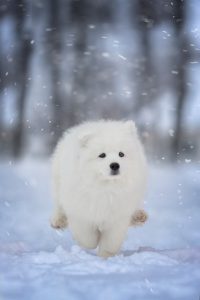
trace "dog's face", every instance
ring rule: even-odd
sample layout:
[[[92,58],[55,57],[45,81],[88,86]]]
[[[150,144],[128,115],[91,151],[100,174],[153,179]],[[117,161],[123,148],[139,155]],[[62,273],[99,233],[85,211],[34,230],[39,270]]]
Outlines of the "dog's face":
[[[127,122],[129,124],[123,124],[120,128],[112,129],[105,126],[105,130],[97,133],[89,133],[84,135],[80,140],[81,144],[80,161],[81,168],[81,172],[93,177],[97,180],[106,181],[111,181],[128,180],[135,171],[137,164],[138,159],[140,159],[140,153],[139,143],[136,131],[133,123]]]

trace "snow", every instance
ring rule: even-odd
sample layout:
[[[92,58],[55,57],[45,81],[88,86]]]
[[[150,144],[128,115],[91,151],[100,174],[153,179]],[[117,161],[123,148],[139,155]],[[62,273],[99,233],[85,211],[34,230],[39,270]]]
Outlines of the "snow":
[[[193,163],[174,166],[159,165],[150,167],[150,178],[149,189],[146,197],[145,206],[149,216],[149,221],[141,228],[130,228],[120,254],[107,260],[97,257],[95,250],[87,251],[76,245],[68,231],[57,231],[50,228],[49,219],[51,213],[52,203],[50,192],[50,170],[48,161],[32,161],[28,160],[19,163],[5,162],[0,163],[0,299],[21,299],[40,300],[81,299],[121,299],[199,299],[200,293],[200,220],[199,216],[200,172],[199,166]]]

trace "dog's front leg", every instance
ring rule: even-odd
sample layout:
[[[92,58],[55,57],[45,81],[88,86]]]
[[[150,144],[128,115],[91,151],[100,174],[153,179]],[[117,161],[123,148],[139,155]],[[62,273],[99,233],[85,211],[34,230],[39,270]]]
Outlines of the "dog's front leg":
[[[137,210],[133,215],[131,218],[130,222],[130,226],[135,226],[142,225],[147,221],[148,217],[147,213],[143,210]]]
[[[60,205],[57,204],[54,210],[53,216],[52,217],[50,221],[52,227],[56,229],[63,229],[67,227],[68,225],[68,221],[66,216],[63,210],[60,206]]]

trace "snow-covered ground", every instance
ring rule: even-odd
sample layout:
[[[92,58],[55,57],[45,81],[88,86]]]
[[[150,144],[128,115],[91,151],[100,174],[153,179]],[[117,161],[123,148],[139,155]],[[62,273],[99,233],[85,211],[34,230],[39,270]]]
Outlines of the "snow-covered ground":
[[[120,254],[107,260],[97,257],[95,251],[86,251],[78,247],[68,231],[56,231],[50,228],[49,221],[52,204],[50,193],[50,174],[48,162],[38,161],[25,161],[17,164],[7,163],[0,163],[0,299],[40,300],[87,299],[131,300],[136,299],[192,299],[199,300],[200,294],[200,166],[187,164],[174,167],[170,166],[163,166],[151,167],[149,189],[146,199],[146,209],[149,214],[149,220],[145,226],[136,229],[132,228],[129,231]]]

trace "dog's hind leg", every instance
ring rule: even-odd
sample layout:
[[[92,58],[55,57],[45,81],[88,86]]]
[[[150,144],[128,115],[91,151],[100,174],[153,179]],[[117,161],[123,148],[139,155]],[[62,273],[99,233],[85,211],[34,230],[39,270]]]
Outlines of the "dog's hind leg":
[[[66,228],[68,224],[66,215],[65,214],[64,210],[61,205],[60,200],[60,181],[58,169],[58,164],[57,166],[56,161],[54,161],[53,168],[53,183],[52,181],[53,190],[54,208],[53,215],[51,218],[50,222],[52,227],[57,229],[61,229]]]

